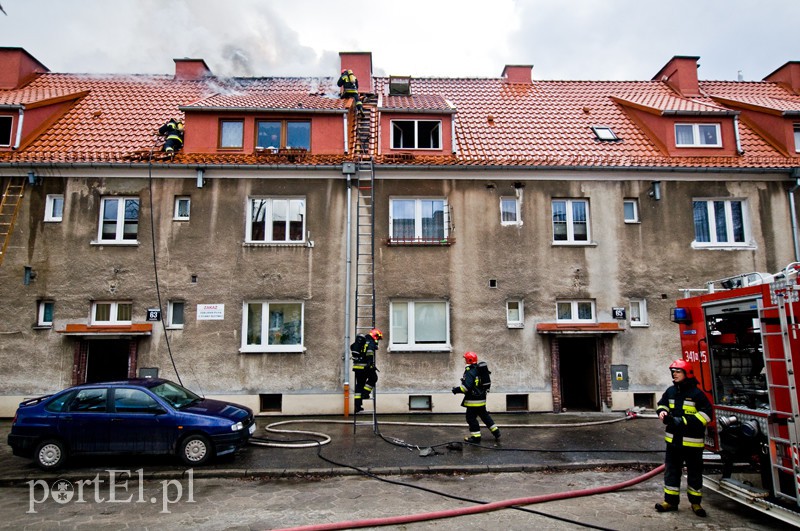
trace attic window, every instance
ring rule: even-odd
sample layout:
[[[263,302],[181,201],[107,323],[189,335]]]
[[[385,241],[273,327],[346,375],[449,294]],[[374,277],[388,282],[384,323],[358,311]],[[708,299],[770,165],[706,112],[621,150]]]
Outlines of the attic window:
[[[411,94],[411,78],[406,76],[399,77],[397,76],[390,76],[389,83],[389,95],[398,95],[402,96]]]
[[[682,124],[675,124],[676,147],[721,147],[720,134],[720,125],[712,123],[686,123]]]
[[[13,117],[7,116],[0,116],[0,146],[6,147],[11,145],[12,118]]]
[[[796,152],[800,153],[800,124],[794,124],[793,129],[794,133],[795,149]]]
[[[592,126],[592,129],[596,136],[598,140],[607,141],[615,141],[619,139],[612,129],[608,126]]]

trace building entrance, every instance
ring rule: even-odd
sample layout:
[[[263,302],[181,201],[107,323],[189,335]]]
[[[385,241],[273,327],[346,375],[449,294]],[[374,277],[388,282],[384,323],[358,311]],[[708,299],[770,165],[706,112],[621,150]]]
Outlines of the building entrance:
[[[600,411],[600,393],[598,361],[597,339],[592,337],[582,338],[562,338],[558,338],[560,384],[561,390],[561,406],[568,411]]]
[[[86,342],[88,347],[86,366],[86,383],[125,379],[129,377],[129,365],[131,340],[125,339],[107,339],[97,340],[93,339]]]

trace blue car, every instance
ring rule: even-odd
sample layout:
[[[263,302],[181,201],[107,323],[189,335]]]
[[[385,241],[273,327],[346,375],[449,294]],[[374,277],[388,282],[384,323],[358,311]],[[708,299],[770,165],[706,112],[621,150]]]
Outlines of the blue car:
[[[68,456],[83,454],[152,454],[177,455],[185,465],[201,466],[214,456],[229,454],[246,444],[256,427],[252,410],[240,405],[201,397],[174,382],[158,378],[149,378],[79,385],[54,394],[24,401],[18,406],[8,439],[14,455],[34,459],[40,468],[48,470],[63,466]]]

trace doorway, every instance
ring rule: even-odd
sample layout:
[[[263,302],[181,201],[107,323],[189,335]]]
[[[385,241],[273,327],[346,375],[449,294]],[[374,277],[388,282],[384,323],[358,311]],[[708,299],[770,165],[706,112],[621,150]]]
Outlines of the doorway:
[[[129,374],[129,365],[131,340],[125,339],[94,339],[87,342],[88,350],[86,364],[86,383],[127,379]]]
[[[558,339],[560,385],[561,391],[561,407],[568,411],[600,411],[600,394],[597,339],[592,337],[580,338],[566,338],[562,337]]]

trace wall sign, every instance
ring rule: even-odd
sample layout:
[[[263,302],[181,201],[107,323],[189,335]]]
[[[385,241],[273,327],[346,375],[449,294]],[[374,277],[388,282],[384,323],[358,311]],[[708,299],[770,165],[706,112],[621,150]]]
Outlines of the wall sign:
[[[197,313],[196,320],[224,320],[224,304],[197,304]]]
[[[147,310],[147,316],[146,320],[149,321],[160,321],[161,319],[161,310],[158,308],[150,308],[148,309]]]
[[[622,320],[626,319],[626,309],[622,307],[613,307],[612,310],[612,314],[614,319]]]

